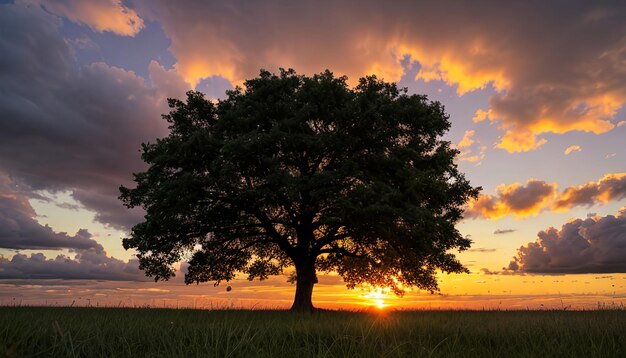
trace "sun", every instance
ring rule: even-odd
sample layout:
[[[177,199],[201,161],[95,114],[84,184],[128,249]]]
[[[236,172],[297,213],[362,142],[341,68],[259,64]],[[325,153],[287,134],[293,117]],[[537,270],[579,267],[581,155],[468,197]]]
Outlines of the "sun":
[[[387,293],[382,290],[384,289],[378,288],[372,288],[369,292],[364,295],[365,298],[369,300],[369,304],[375,306],[380,309],[383,309],[389,305],[385,303],[385,298],[387,297]]]

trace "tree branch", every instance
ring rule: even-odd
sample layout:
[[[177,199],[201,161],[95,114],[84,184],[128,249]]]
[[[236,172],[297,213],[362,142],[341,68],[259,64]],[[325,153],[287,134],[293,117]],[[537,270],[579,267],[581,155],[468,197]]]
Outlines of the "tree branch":
[[[337,254],[345,257],[362,258],[363,258],[363,256],[349,251],[344,248],[340,247],[333,247],[331,248],[323,249],[319,250],[319,253],[322,254],[326,253],[331,254]]]
[[[338,232],[339,228],[338,228],[331,230],[331,232],[316,240],[315,244],[315,248],[316,248],[320,249],[329,244],[335,241],[350,237],[350,235],[348,234],[341,234],[337,235],[336,233]]]
[[[274,242],[285,252],[288,256],[293,257],[295,250],[294,248],[284,236],[279,234],[276,230],[273,224],[269,218],[262,212],[258,209],[254,209],[253,214],[261,223],[267,234],[272,240]]]
[[[258,228],[263,228],[265,227],[261,224],[244,224],[240,225],[237,225],[226,227],[213,228],[209,231],[220,232],[227,232],[233,230],[241,229]]]

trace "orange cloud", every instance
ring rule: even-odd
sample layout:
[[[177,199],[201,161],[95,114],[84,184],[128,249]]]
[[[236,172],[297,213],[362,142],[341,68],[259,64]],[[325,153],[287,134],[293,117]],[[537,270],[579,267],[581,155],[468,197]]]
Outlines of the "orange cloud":
[[[475,200],[469,203],[468,207],[465,212],[465,217],[472,218],[482,217],[495,220],[505,216],[511,214],[518,218],[537,215],[553,198],[556,192],[557,184],[549,184],[543,181],[535,179],[529,179],[524,185],[517,183],[509,185],[501,185],[496,188],[497,196],[481,195]]]
[[[487,147],[481,144],[479,140],[473,138],[475,134],[475,130],[466,130],[463,137],[456,146],[460,151],[458,158],[458,160],[477,164],[476,166],[480,165],[485,156],[485,154]]]
[[[624,9],[593,2],[577,2],[567,13],[555,8],[561,5],[548,2],[537,4],[520,2],[504,7],[495,2],[453,4],[445,1],[427,3],[405,2],[391,6],[370,0],[331,2],[300,1],[291,3],[234,1],[225,2],[206,2],[187,0],[176,2],[158,0],[137,5],[140,13],[160,22],[171,41],[171,50],[178,60],[176,68],[187,82],[196,85],[200,79],[217,75],[228,79],[232,84],[239,85],[246,79],[257,75],[260,67],[275,71],[278,67],[293,67],[301,73],[311,74],[329,68],[339,74],[347,74],[352,85],[361,76],[374,73],[390,81],[397,81],[406,73],[400,62],[407,56],[421,65],[416,78],[426,81],[441,80],[456,88],[458,95],[486,88],[494,88],[488,107],[476,113],[474,121],[488,120],[505,133],[496,147],[511,152],[523,152],[540,148],[546,141],[541,134],[583,131],[598,134],[615,128],[611,121],[626,101],[626,70],[623,65],[626,40],[623,27]],[[547,44],[558,44],[560,51],[546,48]],[[524,19],[534,18],[532,27]],[[417,13],[421,21],[414,21]]]
[[[530,179],[523,185],[516,183],[509,185],[501,185],[496,188],[497,195],[481,195],[476,199],[468,204],[465,213],[466,218],[484,218],[494,220],[509,215],[513,215],[518,218],[536,215],[543,211],[549,210],[557,212],[566,211],[577,206],[590,206],[598,204],[605,204],[613,200],[620,200],[626,198],[626,173],[614,173],[606,175],[596,182],[592,182],[579,186],[571,186],[557,194],[557,184],[547,184],[544,180]]]
[[[458,148],[462,148],[471,146],[474,142],[475,141],[471,138],[474,136],[475,132],[474,130],[466,130],[463,137],[461,140],[457,145]]]
[[[566,188],[560,195],[558,199],[552,206],[553,210],[558,211],[565,211],[570,209],[575,206],[591,206],[597,204],[604,204],[612,200],[620,200],[626,198],[626,173],[617,173],[613,174],[608,174],[596,182],[590,182],[580,186],[574,186]]]
[[[38,0],[18,0],[19,3],[31,5],[41,6],[50,12],[67,18],[73,22],[84,24],[88,26],[95,31],[100,32],[112,32],[124,36],[135,36],[144,26],[143,20],[139,16],[135,10],[129,8],[123,4],[121,0],[103,0],[95,1],[73,0],[50,1]]]
[[[583,150],[582,149],[580,146],[576,145],[572,145],[565,149],[564,154],[567,155],[571,154],[572,152],[577,151],[579,152]]]
[[[496,148],[503,149],[510,153],[531,151],[537,149],[547,143],[547,139],[538,139],[536,135],[532,131],[522,130],[507,130],[505,134],[501,137],[500,142],[496,144]]]
[[[472,119],[472,121],[476,123],[481,122],[488,118],[489,116],[489,111],[486,111],[482,109],[478,109]]]
[[[421,61],[422,67],[416,76],[416,79],[423,79],[424,81],[441,80],[445,82],[450,86],[457,86],[457,94],[460,96],[472,91],[479,89],[485,89],[490,83],[495,88],[501,90],[506,89],[509,82],[500,70],[484,69],[479,69],[471,63],[464,60],[463,56],[458,55],[453,58],[444,56],[428,62]],[[413,57],[419,60],[420,57]]]

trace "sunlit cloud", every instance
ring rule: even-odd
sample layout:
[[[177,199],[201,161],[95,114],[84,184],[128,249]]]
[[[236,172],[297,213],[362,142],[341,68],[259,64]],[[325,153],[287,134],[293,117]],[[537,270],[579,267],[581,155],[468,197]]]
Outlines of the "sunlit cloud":
[[[626,101],[626,71],[622,65],[625,46],[623,22],[625,9],[592,2],[576,1],[568,5],[568,12],[559,11],[556,3],[533,4],[524,2],[502,6],[498,3],[464,4],[441,2],[422,3],[406,2],[391,6],[372,1],[323,2],[301,1],[286,6],[276,2],[208,2],[187,0],[182,2],[159,1],[137,4],[140,13],[160,22],[171,40],[171,50],[178,60],[176,68],[186,81],[195,86],[203,77],[222,76],[235,85],[241,85],[245,79],[255,76],[260,68],[275,70],[279,67],[292,67],[302,73],[310,74],[329,68],[340,74],[347,74],[352,85],[361,76],[374,73],[390,81],[397,81],[406,73],[401,61],[407,57],[420,65],[415,79],[427,81],[440,80],[455,88],[460,96],[472,91],[487,89],[492,92],[488,108],[480,109],[473,118],[476,123],[487,119],[504,133],[495,147],[510,152],[523,152],[541,148],[547,141],[541,134],[581,131],[599,134],[612,130],[615,126],[611,121]],[[558,44],[560,51],[546,48],[546,44]],[[525,19],[530,16],[534,19],[532,28]],[[448,11],[452,5],[456,11]]]
[[[480,143],[479,139],[474,139],[475,130],[466,130],[463,137],[456,146],[459,150],[459,154],[458,158],[460,161],[464,161],[480,165],[482,160],[485,158],[485,152],[488,148]]]
[[[461,140],[457,145],[458,148],[463,148],[471,146],[474,142],[475,141],[471,138],[474,136],[475,132],[474,130],[466,130],[463,137]]]
[[[571,154],[573,152],[578,152],[582,151],[582,148],[578,145],[572,145],[565,149],[564,154],[567,155]]]
[[[517,183],[510,185],[501,185],[496,188],[497,195],[483,194],[469,204],[464,214],[468,218],[484,218],[493,220],[501,218],[507,215],[513,215],[518,218],[537,215],[543,211],[566,211],[577,206],[590,206],[620,200],[626,198],[626,173],[612,173],[606,175],[597,181],[578,186],[571,186],[558,193],[556,183],[549,184],[541,180],[531,179],[524,185]]]
[[[535,150],[547,143],[547,140],[543,138],[539,139],[537,137],[532,131],[526,130],[507,130],[495,147],[498,148],[503,149],[510,153],[523,152]]]
[[[524,184],[516,183],[509,185],[501,185],[496,188],[497,195],[481,195],[475,200],[471,202],[465,212],[466,218],[473,218],[482,217],[490,219],[498,219],[510,214],[518,218],[522,218],[537,215],[553,198],[556,192],[557,184],[549,184],[543,181],[535,179],[530,179]]]
[[[553,204],[553,209],[559,211],[565,211],[570,209],[575,206],[591,206],[597,204],[604,204],[612,200],[620,200],[626,197],[626,173],[618,173],[614,174],[608,174],[596,182],[590,182],[580,186],[574,186],[566,188],[559,196],[558,200]]]
[[[33,6],[41,6],[51,13],[68,18],[70,21],[86,25],[95,31],[100,32],[112,32],[118,35],[127,36],[135,36],[145,26],[142,18],[138,15],[136,11],[124,5],[121,0],[92,0],[88,1],[80,0],[57,0],[53,1],[39,0],[19,0],[16,2]]]
[[[486,111],[482,109],[478,109],[475,113],[472,119],[473,122],[478,123],[488,119],[489,115],[489,111]]]

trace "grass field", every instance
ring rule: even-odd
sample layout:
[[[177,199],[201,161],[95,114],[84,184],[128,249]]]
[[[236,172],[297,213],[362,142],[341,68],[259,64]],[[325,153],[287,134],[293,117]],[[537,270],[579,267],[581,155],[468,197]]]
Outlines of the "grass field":
[[[415,311],[376,313],[340,312],[321,312],[310,315],[294,314],[281,311],[256,311],[234,310],[220,311],[124,308],[66,308],[0,307],[0,344],[4,354],[10,357],[222,357],[434,357],[626,357],[626,310],[576,311]]]

